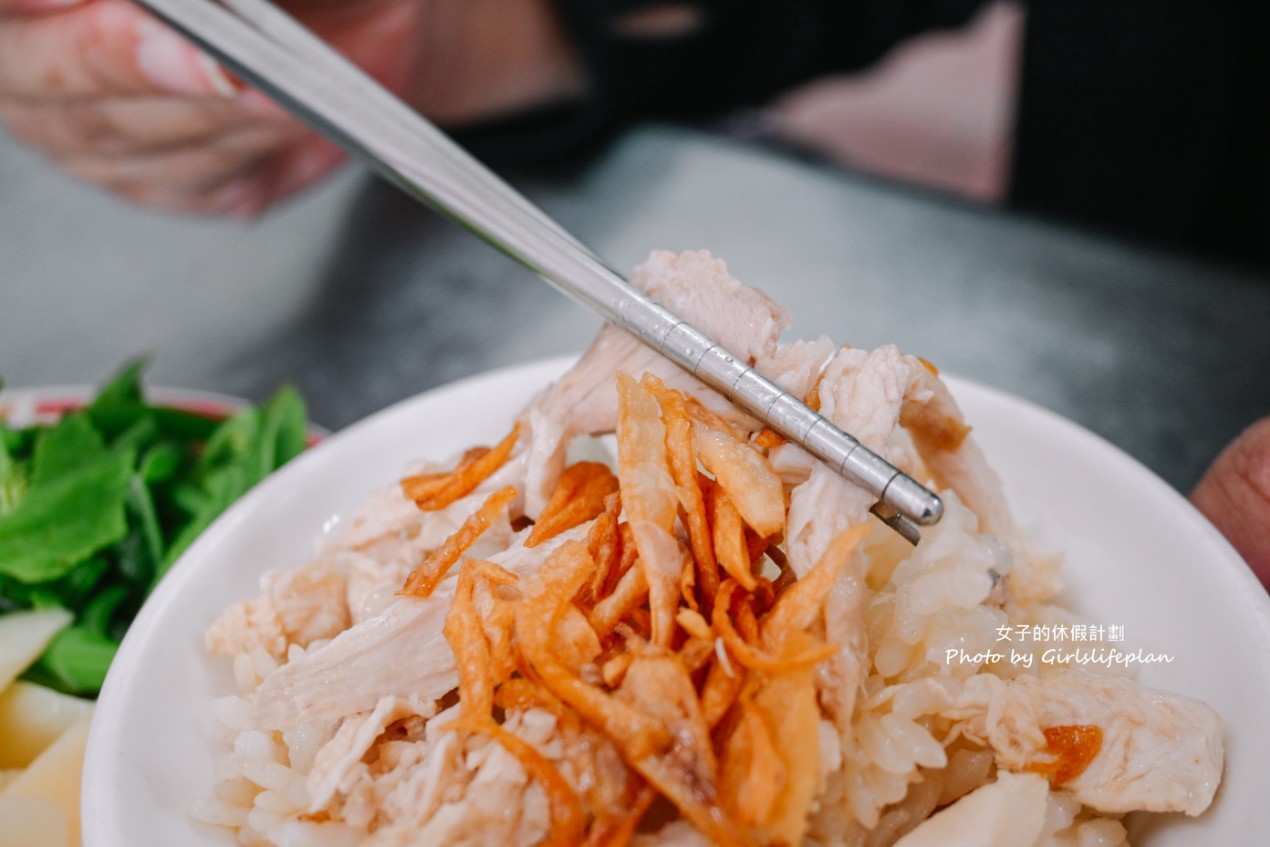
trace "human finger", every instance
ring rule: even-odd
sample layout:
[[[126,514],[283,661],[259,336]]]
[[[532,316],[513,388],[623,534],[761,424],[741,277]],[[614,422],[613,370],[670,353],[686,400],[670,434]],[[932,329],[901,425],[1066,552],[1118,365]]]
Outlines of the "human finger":
[[[119,155],[89,151],[57,157],[53,160],[68,171],[80,177],[122,193],[135,191],[139,186],[151,185],[174,196],[202,192],[250,168],[298,140],[298,133],[289,127],[266,125],[250,125],[196,142],[157,150],[142,151]]]
[[[344,159],[343,152],[324,138],[313,136],[304,141],[271,155],[265,160],[217,184],[208,186],[200,192],[175,195],[156,186],[141,186],[119,192],[134,202],[186,213],[207,214],[227,214],[246,219],[254,218],[305,189],[334,170]]]
[[[35,99],[93,97],[104,94],[141,95],[165,92],[204,96],[235,97],[240,89],[214,61],[140,8],[124,0],[93,0],[56,14],[7,16],[0,20],[0,98]]]
[[[270,138],[256,129],[239,132],[212,145],[120,159],[94,156],[77,157],[61,163],[66,169],[134,203],[180,212],[205,213],[228,213],[243,217],[253,217],[333,171],[343,160],[343,153],[331,143],[313,133],[302,133],[298,139],[279,144],[277,138]]]
[[[295,124],[290,118],[243,107],[237,100],[157,95],[146,96],[44,101],[10,101],[0,105],[0,114],[15,137],[55,158],[78,153],[96,152],[112,155],[159,151],[211,139],[247,126],[278,123]]]
[[[1225,448],[1205,474],[1190,496],[1191,501],[1226,537],[1247,562],[1265,585],[1270,589],[1270,416],[1251,426]]]

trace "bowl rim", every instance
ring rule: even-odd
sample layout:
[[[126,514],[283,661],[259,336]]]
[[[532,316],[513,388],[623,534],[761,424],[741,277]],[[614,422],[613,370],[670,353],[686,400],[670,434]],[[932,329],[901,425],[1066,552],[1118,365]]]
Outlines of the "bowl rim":
[[[115,689],[127,685],[122,669],[129,668],[134,654],[140,655],[151,621],[180,593],[196,572],[183,565],[218,544],[220,536],[234,530],[247,516],[286,484],[287,477],[297,476],[364,432],[403,413],[415,404],[435,402],[450,393],[465,392],[484,383],[514,377],[541,387],[577,359],[577,354],[535,360],[484,371],[397,401],[331,436],[323,444],[301,456],[232,505],[184,554],[167,578],[153,592],[125,638],[114,666],[122,670],[107,678],[92,729],[86,757],[82,801],[85,844],[91,847],[124,847],[120,843],[93,837],[86,824],[114,811],[108,783],[113,734],[122,727],[124,716],[116,705]],[[1259,628],[1258,647],[1270,668],[1270,595],[1222,535],[1178,492],[1134,458],[1100,436],[1038,404],[964,377],[943,373],[956,397],[964,389],[996,403],[1025,408],[1047,424],[1095,448],[1110,472],[1129,475],[1134,486],[1145,486],[1171,503],[1213,554],[1209,576],[1222,583],[1223,594],[1241,604],[1239,617],[1249,616]],[[398,461],[402,467],[414,456],[402,454]],[[321,527],[313,526],[311,534],[317,536]]]

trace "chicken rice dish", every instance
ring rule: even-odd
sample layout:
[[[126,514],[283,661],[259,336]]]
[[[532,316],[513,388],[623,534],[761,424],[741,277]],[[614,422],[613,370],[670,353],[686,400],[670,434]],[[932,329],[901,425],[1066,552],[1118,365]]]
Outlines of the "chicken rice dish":
[[[1033,627],[1055,632],[1086,623],[1057,603],[1062,561],[1021,529],[990,465],[934,365],[890,346],[867,351],[821,339],[779,342],[790,316],[762,292],[739,284],[709,253],[654,253],[631,281],[908,474],[942,494],[945,516],[913,547],[871,515],[872,497],[620,329],[607,325],[581,359],[506,424],[502,441],[407,465],[302,563],[261,562],[260,595],[227,610],[205,635],[211,661],[230,663],[237,686],[214,703],[227,744],[195,819],[232,830],[242,845],[404,847],[411,845],[723,845],[1115,847],[1128,843],[1122,816],[1132,811],[1202,814],[1213,800],[1223,768],[1222,725],[1211,708],[1190,698],[1140,686],[1122,666],[999,659],[1004,634]],[[1014,640],[1009,650],[1039,654],[1054,643]]]

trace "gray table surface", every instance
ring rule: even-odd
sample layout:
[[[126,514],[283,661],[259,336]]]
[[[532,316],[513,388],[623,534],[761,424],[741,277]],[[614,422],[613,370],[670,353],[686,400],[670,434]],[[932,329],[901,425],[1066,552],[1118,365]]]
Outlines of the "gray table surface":
[[[796,335],[826,334],[858,346],[895,342],[953,372],[1028,398],[1088,427],[1136,457],[1178,488],[1188,489],[1224,443],[1270,409],[1270,282],[1263,277],[872,182],[774,151],[679,128],[655,126],[635,130],[599,157],[554,171],[510,175],[516,185],[620,269],[631,269],[653,248],[707,248],[726,260],[739,279],[764,288],[794,311]],[[133,208],[67,178],[0,133],[0,372],[10,386],[93,382],[139,352],[153,353],[152,382],[261,398],[284,380],[304,391],[316,421],[335,429],[420,390],[486,369],[583,348],[599,322],[488,247],[355,168],[256,223],[184,218]]]

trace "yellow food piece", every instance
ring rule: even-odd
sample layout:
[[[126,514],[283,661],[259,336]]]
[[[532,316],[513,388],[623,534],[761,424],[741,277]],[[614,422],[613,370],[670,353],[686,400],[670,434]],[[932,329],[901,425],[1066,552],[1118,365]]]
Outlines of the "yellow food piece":
[[[70,624],[73,618],[70,612],[59,608],[51,608],[46,610],[17,612],[0,616],[0,692],[8,687],[22,671],[34,663],[57,633]]]
[[[41,815],[42,801],[49,802],[63,815],[69,830],[69,841],[60,842],[75,846],[80,844],[80,789],[85,751],[91,718],[91,710],[83,715],[33,762],[23,773],[7,785],[0,794],[0,803],[8,804],[17,799],[34,810],[33,815]],[[28,845],[50,843],[38,840],[26,841],[20,840],[16,843]],[[8,826],[3,829],[7,835]]]
[[[0,695],[0,769],[24,768],[33,761],[81,716],[91,709],[92,705],[89,701],[66,695],[25,681],[17,681]]]
[[[0,796],[0,847],[68,847],[73,844],[78,845],[81,841],[76,831],[72,842],[71,826],[62,810],[51,800],[41,797]]]
[[[1049,785],[1044,778],[1036,774],[1016,774],[1000,770],[996,781],[982,786],[929,818],[898,841],[893,847],[1017,847],[1034,844],[1040,836],[1045,818]]]

